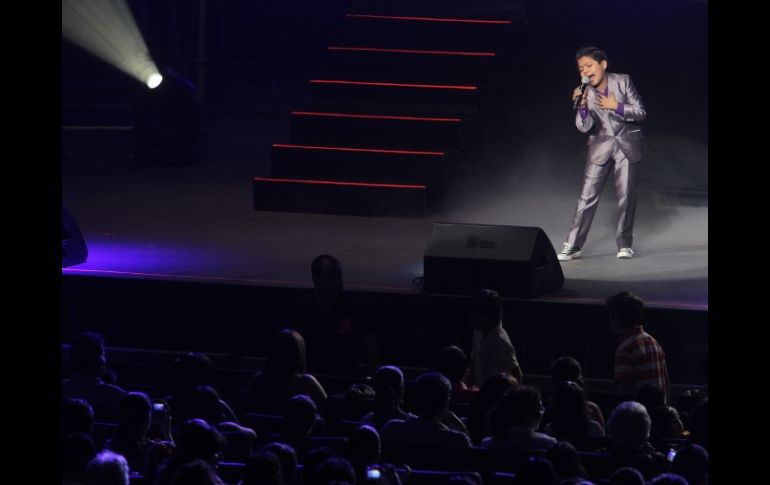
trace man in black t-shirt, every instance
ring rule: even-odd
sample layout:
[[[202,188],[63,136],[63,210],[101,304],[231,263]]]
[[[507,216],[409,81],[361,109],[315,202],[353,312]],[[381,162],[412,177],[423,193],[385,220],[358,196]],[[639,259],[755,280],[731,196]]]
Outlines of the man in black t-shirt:
[[[301,333],[307,343],[307,369],[312,373],[342,375],[359,375],[358,365],[364,363],[367,374],[376,370],[378,357],[377,341],[373,322],[369,310],[362,304],[344,292],[341,264],[335,257],[327,255],[321,255],[314,259],[311,267],[314,289],[312,293],[299,298],[286,310],[283,321],[284,325],[294,328]]]

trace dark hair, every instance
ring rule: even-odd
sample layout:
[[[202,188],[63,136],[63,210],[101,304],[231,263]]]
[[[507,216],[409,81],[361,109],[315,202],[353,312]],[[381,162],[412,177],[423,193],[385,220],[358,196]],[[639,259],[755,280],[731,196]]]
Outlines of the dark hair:
[[[559,441],[546,452],[546,458],[550,460],[560,480],[572,479],[587,476],[587,472],[583,465],[579,454],[576,448],[568,441]]]
[[[558,385],[555,392],[552,422],[553,431],[559,439],[570,438],[581,438],[587,435],[590,427],[590,418],[588,414],[587,401],[585,391],[577,383],[570,381],[565,381]]]
[[[368,425],[361,425],[351,433],[349,438],[350,450],[350,457],[354,467],[362,467],[379,461],[381,453],[381,442],[379,434],[374,428]]]
[[[451,345],[441,350],[438,354],[436,361],[436,370],[448,378],[453,383],[460,382],[468,369],[468,359],[464,351],[459,346]]]
[[[186,422],[181,428],[178,439],[176,441],[176,448],[173,458],[177,466],[184,463],[198,459],[202,459],[211,463],[216,463],[220,453],[227,447],[227,442],[224,436],[215,428],[202,419],[194,418]]]
[[[582,377],[582,369],[580,363],[574,358],[570,356],[562,356],[556,360],[552,366],[552,383],[556,385],[566,381],[571,381],[576,383],[582,387],[586,387]]]
[[[671,467],[671,471],[680,475],[687,479],[690,483],[695,484],[704,480],[708,474],[708,453],[702,446],[695,444],[689,444],[679,449],[673,460]]]
[[[201,418],[211,425],[217,427],[223,420],[220,404],[220,397],[216,389],[210,386],[200,385],[191,391],[183,411],[184,419]]]
[[[310,397],[303,394],[299,394],[292,397],[285,403],[283,415],[284,429],[286,437],[293,439],[300,439],[306,437],[312,432],[318,417],[317,407]]]
[[[400,407],[402,397],[404,389],[404,379],[402,371],[396,366],[387,365],[379,368],[376,372],[373,379],[373,386],[375,393],[373,405],[375,413],[387,413]]]
[[[243,485],[256,485],[260,484],[269,485],[281,485],[284,481],[282,466],[280,460],[276,454],[269,450],[262,449],[256,452],[247,462],[242,481]]]
[[[641,473],[633,467],[622,467],[615,470],[611,475],[609,481],[609,485],[645,485],[645,481]]]
[[[493,438],[502,439],[510,428],[514,426],[529,426],[540,419],[540,412],[541,398],[539,390],[530,386],[518,386],[520,387],[509,390],[491,411],[488,416],[488,428]]]
[[[104,363],[104,339],[99,333],[87,331],[76,336],[70,347],[70,359],[76,372],[93,372],[99,369]]]
[[[63,402],[62,409],[62,435],[74,433],[80,433],[91,434],[93,427],[94,419],[94,415],[92,407],[85,399],[79,398],[70,398]]]
[[[172,395],[179,396],[186,394],[199,385],[213,385],[213,365],[211,361],[205,354],[196,352],[190,352],[178,358],[172,366]]]
[[[597,47],[593,46],[585,46],[580,48],[576,52],[575,57],[576,61],[582,57],[590,57],[598,62],[606,61],[607,59],[606,53],[601,49]]]
[[[622,323],[628,325],[640,325],[642,320],[643,311],[644,305],[643,300],[633,293],[626,291],[622,291],[608,298],[606,304],[608,311],[613,316]]]
[[[470,404],[468,412],[468,427],[474,442],[480,442],[482,438],[488,435],[487,417],[489,413],[508,391],[519,385],[515,378],[506,373],[499,373],[491,376],[482,384],[477,394],[473,399]]]
[[[311,265],[311,274],[315,292],[317,296],[324,300],[331,301],[336,301],[341,297],[344,291],[344,284],[342,276],[342,267],[340,262],[332,256],[326,254],[318,256],[314,259]]]
[[[413,393],[413,409],[418,417],[426,419],[432,418],[447,410],[451,392],[451,384],[447,378],[438,372],[428,372],[418,376],[412,389]]]
[[[172,478],[171,485],[215,485],[217,483],[217,473],[210,463],[200,459],[183,464],[177,469]]]
[[[303,463],[303,467],[301,471],[301,482],[309,485],[317,483],[319,479],[318,470],[321,464],[325,462],[329,458],[337,456],[336,452],[328,446],[318,446],[308,452]]]
[[[317,278],[327,276],[328,271],[341,271],[341,264],[337,258],[327,254],[323,254],[315,257],[311,264],[311,276],[315,282]]]
[[[145,393],[139,392],[130,392],[123,396],[119,404],[120,422],[120,428],[121,434],[127,434],[136,437],[143,438],[149,426],[149,421],[151,417],[151,402],[149,398]]]
[[[283,478],[286,483],[292,483],[295,479],[297,475],[297,469],[298,461],[296,451],[291,445],[280,442],[271,442],[261,448],[260,450],[269,451],[275,454],[280,462]]]
[[[354,469],[352,465],[348,460],[341,457],[330,457],[321,463],[316,470],[316,476],[318,483],[329,483],[331,482],[356,484],[356,477]]]
[[[285,386],[290,383],[294,374],[306,374],[306,349],[304,339],[300,333],[291,329],[283,329],[274,335],[271,342],[264,368],[257,379],[262,384],[268,387]]]

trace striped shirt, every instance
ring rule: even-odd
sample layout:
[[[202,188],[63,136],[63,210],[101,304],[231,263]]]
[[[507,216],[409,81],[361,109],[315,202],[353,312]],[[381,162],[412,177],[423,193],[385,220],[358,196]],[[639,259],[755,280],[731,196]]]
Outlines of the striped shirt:
[[[635,327],[634,333],[625,339],[618,347],[615,354],[614,379],[616,383],[633,383],[637,388],[647,384],[654,385],[662,389],[667,403],[669,394],[669,379],[665,359],[665,354],[661,346],[652,336],[645,332],[642,326]]]

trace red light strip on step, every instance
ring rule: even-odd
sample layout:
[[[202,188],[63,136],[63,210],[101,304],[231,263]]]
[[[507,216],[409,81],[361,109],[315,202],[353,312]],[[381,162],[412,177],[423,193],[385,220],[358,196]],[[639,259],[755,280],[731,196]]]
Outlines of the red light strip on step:
[[[411,16],[393,16],[364,14],[346,14],[346,17],[353,18],[371,18],[376,19],[399,20],[427,21],[436,22],[470,23],[473,24],[510,24],[513,22],[509,20],[492,20],[470,19],[442,18],[421,17]]]
[[[405,120],[410,121],[450,122],[454,123],[458,123],[462,120],[459,118],[444,118],[422,117],[405,116],[385,115],[360,114],[340,113],[293,111],[291,115],[317,116],[351,118],[374,119]]]
[[[299,183],[319,185],[350,186],[370,187],[379,188],[395,188],[418,189],[425,189],[428,187],[424,185],[389,184],[368,183],[358,182],[344,182],[320,180],[296,179],[261,177],[254,177],[254,181],[260,181],[286,183]]]
[[[460,51],[427,50],[405,49],[381,48],[359,47],[352,47],[330,46],[327,50],[348,51],[375,52],[402,53],[413,54],[449,55],[484,57],[493,57],[497,54],[493,52],[482,52]]]
[[[342,151],[357,152],[382,153],[403,154],[437,156],[443,156],[445,152],[427,151],[401,150],[383,149],[360,148],[346,147],[313,146],[292,144],[291,144],[274,144],[271,146],[278,148],[294,148],[314,150]]]
[[[310,80],[309,83],[326,84],[335,84],[358,85],[384,86],[389,87],[409,87],[416,88],[468,90],[478,90],[477,86],[457,85],[443,85],[421,84],[396,83],[382,82],[360,81],[335,80],[318,79],[314,80]]]

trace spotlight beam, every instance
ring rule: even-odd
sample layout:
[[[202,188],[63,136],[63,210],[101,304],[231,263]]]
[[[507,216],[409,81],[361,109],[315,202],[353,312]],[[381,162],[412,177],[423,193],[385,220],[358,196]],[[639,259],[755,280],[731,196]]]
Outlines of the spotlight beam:
[[[62,36],[66,39],[143,83],[147,83],[153,75],[158,74],[158,69],[151,57],[129,7],[124,0],[62,0]]]

